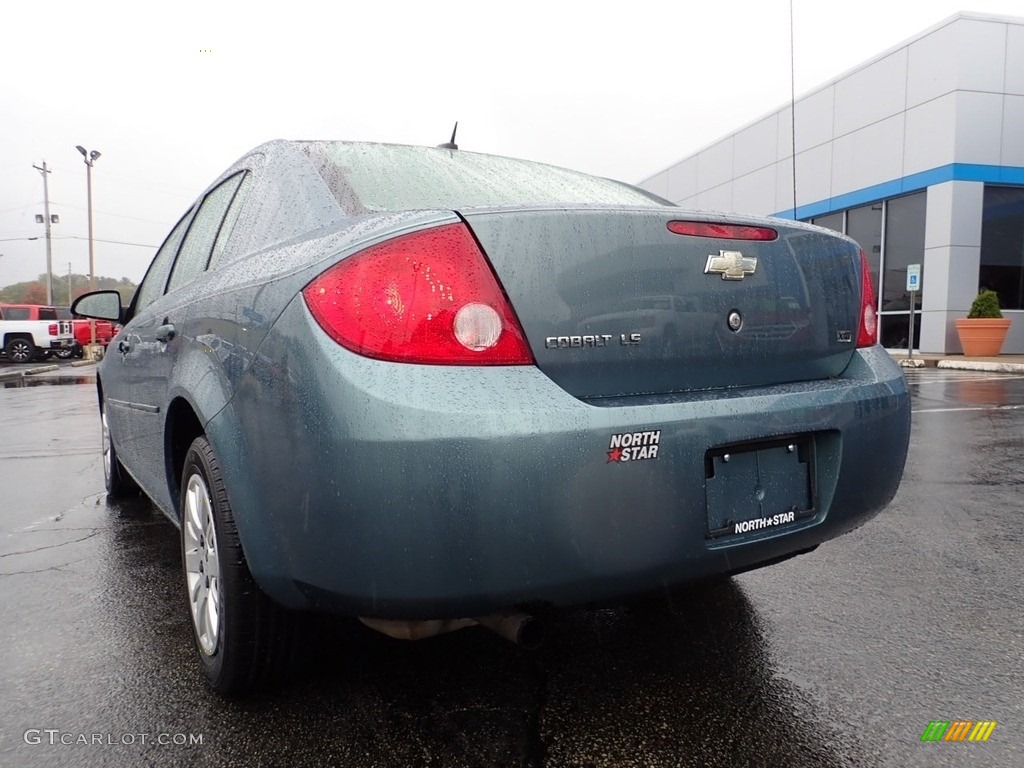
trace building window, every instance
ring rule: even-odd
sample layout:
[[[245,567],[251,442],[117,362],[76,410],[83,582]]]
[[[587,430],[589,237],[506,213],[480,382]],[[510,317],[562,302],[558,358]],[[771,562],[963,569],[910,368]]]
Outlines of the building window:
[[[835,231],[835,232],[844,233],[844,212],[840,212],[814,218],[811,221],[812,224]]]
[[[882,311],[910,310],[910,295],[906,288],[907,266],[912,263],[923,264],[924,254],[926,192],[921,192],[887,201],[884,261],[884,276],[882,288]],[[922,268],[922,287],[925,282]]]
[[[979,289],[990,289],[997,291],[1002,309],[1024,309],[1024,188],[986,186],[984,192],[979,281]]]
[[[846,234],[858,243],[866,254],[873,284],[876,292],[880,292],[879,274],[880,266],[882,235],[882,202],[851,209],[847,213],[847,230]]]
[[[882,345],[888,348],[906,348],[909,329],[909,313],[912,295],[906,288],[908,264],[922,264],[922,290],[924,283],[924,255],[926,204],[926,191],[901,197],[886,201],[883,264],[884,273],[881,290],[881,309],[883,313],[896,313],[883,316],[880,328]],[[919,332],[921,321],[920,309],[923,292],[919,290],[916,297],[914,344],[919,347]]]

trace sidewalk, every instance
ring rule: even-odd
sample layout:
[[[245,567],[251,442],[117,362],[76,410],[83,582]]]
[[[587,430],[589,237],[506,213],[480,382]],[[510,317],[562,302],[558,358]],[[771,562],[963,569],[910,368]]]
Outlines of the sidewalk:
[[[961,354],[947,355],[915,352],[908,362],[906,350],[888,350],[894,359],[903,367],[935,367],[948,369],[1010,373],[1024,373],[1024,355],[1001,355],[993,357],[966,357]]]

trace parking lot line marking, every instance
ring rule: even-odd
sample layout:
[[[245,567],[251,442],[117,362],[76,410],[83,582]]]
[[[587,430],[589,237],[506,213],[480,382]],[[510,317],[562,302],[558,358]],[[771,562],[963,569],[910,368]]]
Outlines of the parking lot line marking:
[[[912,409],[912,413],[916,414],[923,413],[963,412],[964,411],[993,411],[1020,410],[1024,409],[1024,404],[1020,405],[1002,405],[984,406],[962,407],[940,408],[916,409]]]
[[[1024,378],[1021,374],[1007,374],[1009,373],[986,375],[965,373],[958,375],[944,375],[940,376],[928,375],[923,374],[915,377],[917,384],[940,384],[952,381],[1005,381]]]

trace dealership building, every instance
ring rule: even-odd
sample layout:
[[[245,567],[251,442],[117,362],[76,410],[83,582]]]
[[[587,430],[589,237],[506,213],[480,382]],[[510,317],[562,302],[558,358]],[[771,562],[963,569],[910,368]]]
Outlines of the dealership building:
[[[954,320],[965,316],[979,289],[997,290],[1004,315],[1013,321],[1002,352],[1024,354],[1024,20],[962,12],[795,100],[795,121],[789,104],[641,182],[640,186],[689,208],[752,213],[806,221],[848,234],[862,246],[868,258],[878,295],[881,343],[890,348],[907,348],[911,294],[907,290],[907,265],[922,264],[920,292],[916,296],[914,347],[925,353],[960,353]]]

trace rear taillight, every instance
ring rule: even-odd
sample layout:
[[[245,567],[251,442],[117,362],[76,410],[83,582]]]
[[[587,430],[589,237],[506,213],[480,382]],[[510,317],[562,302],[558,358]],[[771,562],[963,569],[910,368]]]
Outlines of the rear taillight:
[[[756,241],[774,241],[778,236],[777,230],[771,228],[723,223],[672,220],[666,225],[670,232],[681,235],[711,238]]]
[[[59,331],[58,328],[58,324],[49,324],[48,331],[49,335],[54,336],[58,335]]]
[[[866,347],[875,345],[878,340],[878,324],[876,310],[876,298],[871,279],[869,266],[865,252],[861,249],[860,253],[861,271],[861,293],[860,318],[857,342],[857,347]]]
[[[309,309],[322,329],[341,345],[358,354],[387,361],[449,365],[508,365],[533,364],[533,359],[520,326],[481,249],[466,225],[459,223],[415,232],[375,245],[336,264],[305,287],[302,293]]]

